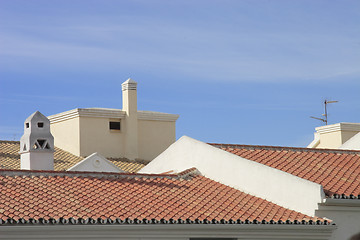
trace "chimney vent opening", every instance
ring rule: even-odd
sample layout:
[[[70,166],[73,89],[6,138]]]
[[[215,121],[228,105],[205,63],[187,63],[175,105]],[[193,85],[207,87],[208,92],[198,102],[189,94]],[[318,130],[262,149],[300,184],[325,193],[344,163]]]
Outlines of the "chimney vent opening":
[[[40,148],[40,147],[37,142],[33,145],[32,149],[36,149],[35,150]]]

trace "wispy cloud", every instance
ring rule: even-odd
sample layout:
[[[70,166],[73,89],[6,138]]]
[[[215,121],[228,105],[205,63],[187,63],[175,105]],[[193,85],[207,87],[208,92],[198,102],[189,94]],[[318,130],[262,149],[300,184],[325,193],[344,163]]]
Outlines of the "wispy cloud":
[[[84,97],[64,96],[44,95],[36,94],[38,95],[32,94],[34,95],[28,94],[12,94],[12,95],[5,98],[0,97],[0,101],[3,103],[9,102],[26,103],[42,100],[43,101],[61,102],[66,101],[75,101],[86,100],[87,98],[88,97]]]
[[[113,71],[117,68],[150,70],[160,75],[171,74],[185,79],[190,76],[197,80],[224,81],[257,81],[262,82],[301,81],[327,81],[331,79],[342,77],[359,77],[360,45],[356,43],[357,38],[350,34],[344,35],[329,31],[325,32],[308,31],[288,28],[286,30],[274,28],[267,30],[262,28],[258,29],[246,26],[247,16],[240,16],[235,20],[239,23],[236,29],[227,27],[226,22],[218,23],[213,21],[209,24],[203,23],[193,24],[189,22],[173,21],[167,22],[153,16],[127,15],[122,15],[117,17],[93,16],[74,17],[66,20],[61,25],[35,24],[17,24],[12,28],[4,26],[0,28],[1,40],[0,60],[4,68],[0,71],[19,70],[19,64],[23,72],[36,70],[43,66],[47,68],[60,68],[64,70],[83,70],[96,72],[107,71]]]

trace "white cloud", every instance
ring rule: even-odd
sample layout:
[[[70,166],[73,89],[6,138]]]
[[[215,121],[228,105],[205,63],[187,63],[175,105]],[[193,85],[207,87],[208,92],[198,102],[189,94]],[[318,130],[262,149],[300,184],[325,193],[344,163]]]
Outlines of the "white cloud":
[[[166,74],[216,81],[251,81],[268,82],[297,81],[301,79],[305,81],[324,81],[342,76],[349,77],[360,77],[359,65],[360,55],[355,49],[360,50],[360,46],[354,42],[352,38],[344,36],[311,33],[306,35],[295,32],[261,32],[254,30],[234,32],[218,29],[214,32],[209,28],[202,28],[156,21],[147,22],[148,19],[140,19],[136,23],[126,24],[108,24],[101,22],[94,24],[75,24],[58,27],[39,26],[30,28],[33,35],[2,29],[0,60],[5,69],[18,69],[20,65],[24,72],[42,66],[53,68],[59,68],[63,71],[76,69],[80,71],[113,71],[118,68],[150,70],[161,75]],[[16,59],[12,62],[6,59]]]

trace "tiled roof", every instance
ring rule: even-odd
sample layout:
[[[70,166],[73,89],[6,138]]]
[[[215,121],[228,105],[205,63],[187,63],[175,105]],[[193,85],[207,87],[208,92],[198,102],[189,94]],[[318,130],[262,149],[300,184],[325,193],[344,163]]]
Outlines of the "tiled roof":
[[[20,145],[19,141],[6,141],[0,140],[0,169],[20,169],[20,155],[19,153]],[[54,160],[54,169],[57,171],[64,171],[75,165],[77,163],[84,159],[83,157],[79,157],[72,154],[59,148],[55,147]],[[130,161],[124,158],[111,158],[110,161],[118,167],[123,170],[127,172],[136,172],[146,165],[146,162],[138,161]]]
[[[287,209],[260,198],[255,197],[200,175],[196,169],[191,169],[176,175],[161,175],[100,173],[41,171],[7,170],[0,171],[0,224],[49,223],[70,223],[75,224],[98,223],[239,223],[254,223],[329,224],[326,220],[316,217],[310,217],[298,212]]]
[[[211,145],[237,155],[246,159],[254,161],[289,173],[296,176],[303,178],[322,185],[326,194],[329,196],[341,197],[360,198],[360,151],[329,149],[316,149],[302,148],[284,147],[262,146],[241,145],[227,144],[211,144]]]
[[[108,158],[108,160],[121,169],[126,172],[135,173],[139,171],[142,168],[149,162],[140,160],[132,161],[125,158]]]

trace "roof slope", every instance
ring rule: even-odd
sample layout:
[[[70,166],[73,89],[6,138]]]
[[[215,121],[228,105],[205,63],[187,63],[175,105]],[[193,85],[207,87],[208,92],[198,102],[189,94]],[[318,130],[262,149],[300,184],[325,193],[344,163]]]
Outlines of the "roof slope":
[[[281,170],[302,178],[322,185],[327,196],[339,195],[351,196],[358,197],[360,194],[360,151],[321,149],[295,148],[289,147],[258,146],[227,144],[210,144],[226,151],[247,159]]]
[[[187,221],[210,222],[235,220],[239,223],[246,220],[250,223],[256,220],[260,222],[281,221],[290,223],[295,222],[309,222],[328,223],[324,219],[308,216],[282,207],[260,198],[249,195],[200,175],[196,169],[191,169],[176,175],[117,174],[99,173],[71,172],[8,170],[0,171],[0,223],[23,223],[38,221],[82,221],[89,219],[95,219],[95,221],[117,221],[121,222],[138,219],[140,221],[144,219],[163,222],[176,220],[176,222]]]
[[[20,169],[20,156],[19,152],[20,148],[20,141],[0,141],[0,165],[2,169]],[[54,170],[61,171],[66,170],[83,159],[82,157],[78,157],[70,153],[59,148],[55,147],[54,160]]]
[[[0,169],[20,169],[20,156],[19,152],[20,148],[20,141],[8,141],[0,140]],[[65,171],[79,162],[85,158],[79,157],[72,154],[59,148],[55,147],[54,160],[54,169],[57,171]],[[127,172],[136,172],[146,165],[146,162],[140,161],[131,161],[125,158],[111,158],[107,160],[109,160],[118,167],[123,170]]]

